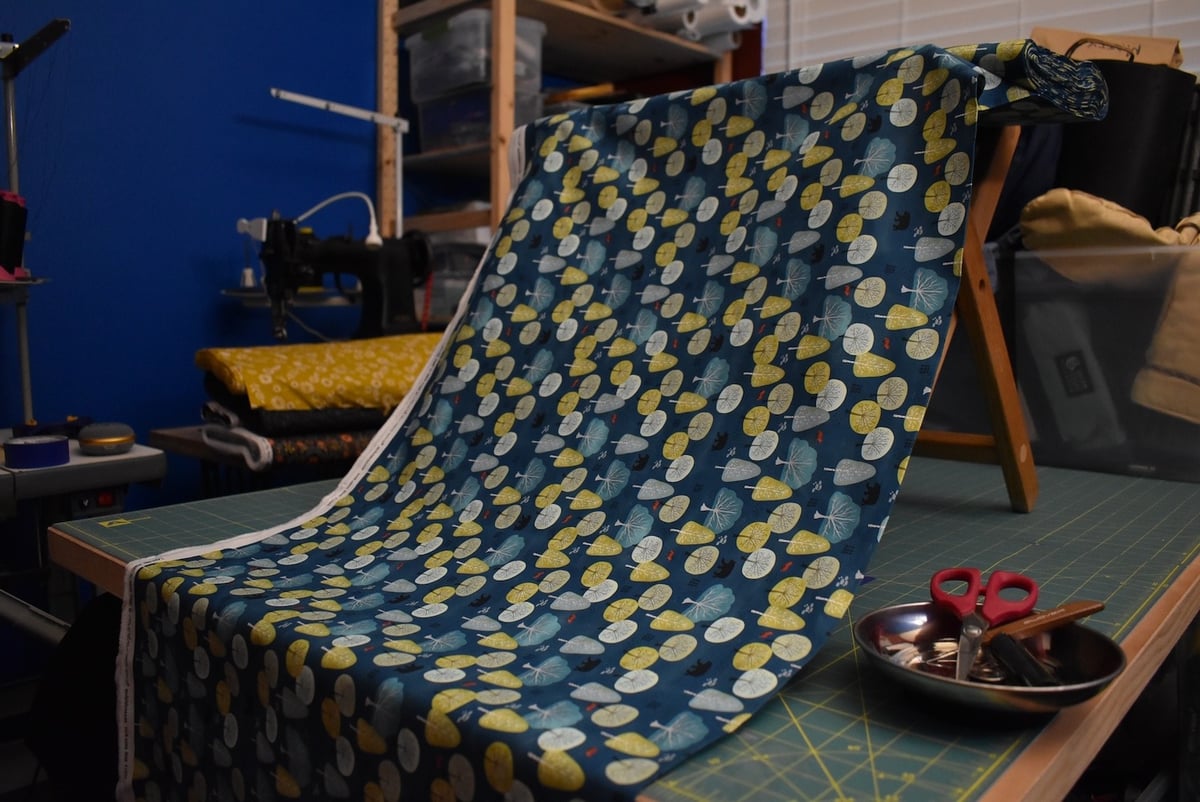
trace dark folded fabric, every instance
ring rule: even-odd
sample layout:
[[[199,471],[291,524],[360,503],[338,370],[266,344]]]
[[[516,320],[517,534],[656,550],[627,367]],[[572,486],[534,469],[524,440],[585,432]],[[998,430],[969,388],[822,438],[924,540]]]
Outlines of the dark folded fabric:
[[[235,393],[210,372],[204,372],[204,389],[208,396],[236,414],[243,426],[261,435],[274,436],[366,430],[377,430],[388,417],[380,409],[356,408],[332,408],[316,410],[284,410],[280,411],[253,409],[245,394]]]

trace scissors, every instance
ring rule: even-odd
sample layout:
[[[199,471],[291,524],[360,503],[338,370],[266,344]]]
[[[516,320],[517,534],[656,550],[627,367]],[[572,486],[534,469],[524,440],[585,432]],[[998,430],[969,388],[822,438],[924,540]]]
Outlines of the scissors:
[[[985,584],[979,570],[972,567],[954,567],[940,570],[933,575],[930,584],[931,597],[935,603],[953,610],[962,622],[956,666],[956,680],[966,680],[980,653],[984,635],[990,627],[1025,617],[1033,611],[1038,595],[1038,584],[1025,574],[1003,571],[993,571]],[[966,588],[961,592],[950,592],[942,586],[953,582],[966,582]],[[1024,596],[1018,599],[1004,598],[1002,592],[1010,589],[1023,592]],[[982,606],[977,603],[981,594],[983,598]]]

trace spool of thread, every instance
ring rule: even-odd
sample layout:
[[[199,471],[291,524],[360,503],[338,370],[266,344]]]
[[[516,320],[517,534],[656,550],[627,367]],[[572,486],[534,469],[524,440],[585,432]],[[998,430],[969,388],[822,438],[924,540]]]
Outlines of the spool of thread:
[[[5,467],[17,469],[32,469],[49,467],[66,464],[70,461],[70,450],[68,437],[61,435],[32,435],[23,437],[15,437],[4,441],[3,446]]]

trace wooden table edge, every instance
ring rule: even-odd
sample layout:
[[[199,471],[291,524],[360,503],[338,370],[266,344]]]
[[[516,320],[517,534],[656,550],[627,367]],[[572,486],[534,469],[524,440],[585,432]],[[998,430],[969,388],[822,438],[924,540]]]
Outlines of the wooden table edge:
[[[1036,801],[1065,798],[1174,648],[1200,610],[1200,559],[1193,559],[1168,586],[1160,598],[1120,643],[1127,660],[1126,668],[1102,693],[1085,703],[1065,709],[1056,715],[979,798],[980,802]]]
[[[94,585],[101,591],[123,598],[124,592],[124,580],[126,564],[117,557],[52,525],[48,531],[47,545],[51,561]]]

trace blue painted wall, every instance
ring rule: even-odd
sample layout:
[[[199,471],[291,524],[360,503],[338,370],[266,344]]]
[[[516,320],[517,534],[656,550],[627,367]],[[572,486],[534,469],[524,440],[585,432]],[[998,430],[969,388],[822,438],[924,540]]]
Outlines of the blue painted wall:
[[[204,394],[193,356],[199,347],[271,343],[267,312],[245,309],[219,293],[235,285],[247,254],[235,227],[236,218],[268,215],[273,208],[293,217],[337,191],[360,190],[374,196],[374,127],[367,123],[272,99],[267,90],[273,86],[373,109],[376,89],[376,6],[372,1],[337,4],[307,0],[284,3],[167,3],[138,0],[114,5],[77,1],[6,3],[0,14],[0,28],[21,43],[53,18],[69,18],[71,30],[16,78],[20,189],[30,209],[24,261],[34,274],[50,281],[33,289],[29,309],[35,416],[45,422],[75,414],[130,423],[143,443],[150,429],[197,422]],[[14,308],[0,305],[0,427],[21,420]],[[173,457],[167,479],[159,489],[134,488],[130,506],[149,506],[194,496],[199,485],[196,467]],[[344,200],[311,219],[318,233],[366,232],[366,206]],[[353,330],[353,312],[326,310],[311,321],[334,335]],[[311,340],[293,327],[293,341]],[[11,186],[5,171],[0,186]]]

